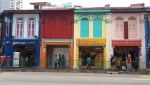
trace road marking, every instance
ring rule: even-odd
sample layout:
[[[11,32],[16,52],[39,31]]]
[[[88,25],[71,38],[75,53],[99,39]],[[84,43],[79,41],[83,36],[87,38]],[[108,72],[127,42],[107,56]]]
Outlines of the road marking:
[[[77,77],[80,79],[93,79],[90,77]]]
[[[107,80],[118,80],[118,78],[104,78]]]
[[[54,78],[59,78],[57,79],[66,78],[61,76],[60,76],[57,76],[53,77],[50,78]]]
[[[132,80],[150,80],[150,78],[135,78]]]
[[[140,76],[146,78],[150,78],[150,76]]]
[[[1,76],[7,78],[11,78],[15,76]]]
[[[25,76],[28,78],[38,78],[38,76]]]

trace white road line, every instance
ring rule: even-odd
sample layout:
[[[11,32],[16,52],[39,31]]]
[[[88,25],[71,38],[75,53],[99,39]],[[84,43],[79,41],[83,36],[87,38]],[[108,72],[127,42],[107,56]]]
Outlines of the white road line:
[[[149,82],[150,78],[135,78],[132,80],[148,80]]]
[[[150,76],[142,76],[140,77],[146,78],[150,78]]]

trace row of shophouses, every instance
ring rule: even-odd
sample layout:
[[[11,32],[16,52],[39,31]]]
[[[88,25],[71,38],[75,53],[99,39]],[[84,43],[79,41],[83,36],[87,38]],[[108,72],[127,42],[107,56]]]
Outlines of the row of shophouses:
[[[146,7],[142,5],[135,5],[128,7],[89,7],[83,8],[85,7],[71,8],[52,8],[44,9],[22,10],[7,10],[3,11],[0,15],[1,25],[0,23],[1,37],[1,48],[2,54],[6,55],[10,54],[12,59],[19,57],[19,59],[25,59],[26,56],[30,59],[33,58],[37,61],[34,64],[35,67],[54,67],[54,56],[60,54],[64,55],[67,62],[65,63],[66,67],[70,68],[77,69],[81,66],[86,66],[85,62],[77,61],[80,60],[85,60],[89,55],[93,60],[100,59],[95,55],[99,54],[103,61],[109,61],[112,54],[113,55],[118,57],[122,57],[122,60],[125,61],[125,57],[129,54],[131,55],[133,61],[138,59],[140,63],[139,64],[139,69],[144,69],[150,67],[150,64],[147,62],[150,62],[150,47],[149,49],[150,43],[150,8]],[[106,62],[92,64],[95,66],[100,66],[106,70],[110,67],[110,64]],[[20,67],[25,65],[24,60],[18,63]],[[15,61],[11,61],[11,65],[18,62]]]

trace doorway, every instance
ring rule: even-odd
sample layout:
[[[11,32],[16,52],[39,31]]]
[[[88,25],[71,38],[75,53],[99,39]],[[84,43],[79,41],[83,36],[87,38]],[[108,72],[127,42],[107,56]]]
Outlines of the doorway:
[[[86,60],[89,56],[90,57],[92,61],[91,64],[93,66],[103,67],[102,66],[102,62],[101,61],[103,58],[103,47],[101,46],[80,46],[79,49],[79,66],[86,66],[87,62]]]
[[[64,62],[65,60],[64,64],[66,68],[69,68],[69,61],[70,63],[69,59],[70,53],[70,48],[67,46],[47,46],[47,67],[54,67],[54,58],[56,54],[59,59],[59,54],[61,54],[61,56],[64,55]]]
[[[15,52],[20,52],[19,66],[20,67],[27,67],[31,66],[34,67],[34,63],[36,50],[35,46],[15,46],[14,51]],[[27,56],[28,60],[26,60],[26,58]],[[31,63],[31,61],[32,61],[32,62]]]

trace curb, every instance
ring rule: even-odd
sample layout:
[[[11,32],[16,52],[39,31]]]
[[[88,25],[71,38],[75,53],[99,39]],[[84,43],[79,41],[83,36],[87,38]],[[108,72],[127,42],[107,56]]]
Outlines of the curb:
[[[110,74],[150,74],[150,72],[130,72],[122,71],[118,72],[112,71],[97,71],[83,70],[5,70],[5,69],[0,72],[54,72],[67,73],[97,73]]]

